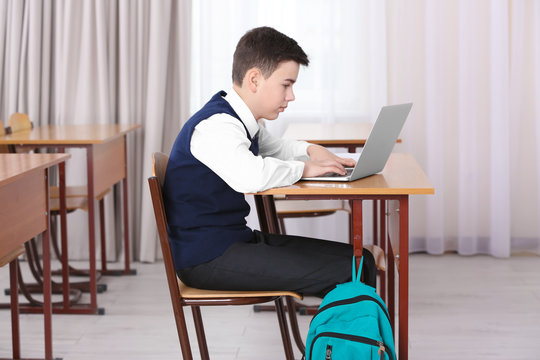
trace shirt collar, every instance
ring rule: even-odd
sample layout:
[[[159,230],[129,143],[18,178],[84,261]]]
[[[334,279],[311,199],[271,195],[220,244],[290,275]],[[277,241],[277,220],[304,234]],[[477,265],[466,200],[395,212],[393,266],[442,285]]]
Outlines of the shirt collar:
[[[251,112],[249,108],[242,99],[236,92],[232,87],[225,98],[229,103],[233,109],[238,115],[248,130],[250,137],[254,137],[259,130],[259,126],[256,120]]]

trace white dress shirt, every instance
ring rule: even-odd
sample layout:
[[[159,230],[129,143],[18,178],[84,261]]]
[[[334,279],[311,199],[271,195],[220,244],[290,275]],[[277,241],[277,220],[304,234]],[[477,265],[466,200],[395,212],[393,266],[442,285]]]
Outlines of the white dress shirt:
[[[225,98],[239,116],[253,138],[258,132],[259,150],[259,155],[255,156],[249,149],[251,145],[241,121],[227,114],[216,114],[202,121],[195,127],[190,144],[190,149],[194,157],[211,169],[236,191],[246,193],[262,191],[270,188],[289,185],[293,184],[301,178],[304,167],[304,160],[308,160],[307,149],[309,142],[279,139],[271,135],[264,127],[259,125],[248,107],[232,88]]]

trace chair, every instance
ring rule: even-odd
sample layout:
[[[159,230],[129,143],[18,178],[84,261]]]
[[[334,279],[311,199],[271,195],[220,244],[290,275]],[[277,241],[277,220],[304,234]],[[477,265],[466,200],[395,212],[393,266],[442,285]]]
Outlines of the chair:
[[[276,213],[279,223],[280,233],[286,234],[284,218],[293,218],[314,217],[331,215],[339,211],[345,211],[349,217],[349,224],[353,222],[350,221],[351,211],[347,201],[339,200],[287,200],[283,197],[278,196],[274,196],[274,200],[276,209]]]
[[[6,135],[6,128],[4,128],[4,125],[2,121],[0,119],[0,137]],[[7,153],[9,152],[9,148],[8,145],[0,145],[0,153]]]
[[[8,125],[10,130],[10,133],[13,133],[21,131],[30,130],[33,128],[33,124],[30,120],[27,114],[23,113],[13,113],[10,117],[8,121]]]
[[[167,222],[161,189],[163,184],[168,156],[162,153],[156,152],[153,156],[153,176],[148,179],[161,247],[163,255],[165,268],[182,354],[184,359],[193,359],[185,320],[184,307],[189,306],[192,310],[199,348],[202,359],[209,359],[209,355],[202,320],[200,306],[236,305],[252,305],[271,301],[275,302],[286,358],[293,359],[293,353],[285,313],[282,297],[302,298],[299,294],[287,291],[221,291],[197,289],[185,285],[177,277],[174,266],[167,228]]]

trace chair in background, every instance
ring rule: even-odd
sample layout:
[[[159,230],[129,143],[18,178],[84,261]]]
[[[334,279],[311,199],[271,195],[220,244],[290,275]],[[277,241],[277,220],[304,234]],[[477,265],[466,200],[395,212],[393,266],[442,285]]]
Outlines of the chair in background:
[[[148,179],[164,262],[177,329],[182,354],[184,359],[192,359],[192,355],[184,313],[184,306],[191,306],[200,351],[202,359],[209,359],[209,356],[200,308],[202,306],[237,305],[250,305],[274,301],[276,307],[286,358],[293,359],[293,354],[282,297],[302,298],[299,294],[287,291],[223,291],[205,290],[188,287],[179,280],[175,272],[167,228],[167,220],[161,191],[165,174],[168,156],[162,153],[156,152],[153,156],[153,176]]]
[[[305,218],[331,215],[339,211],[343,211],[347,213],[349,218],[349,224],[353,223],[350,221],[351,211],[347,201],[341,200],[287,200],[283,197],[278,196],[274,196],[274,200],[276,209],[276,213],[279,223],[280,233],[286,234],[285,223],[284,219],[291,218]]]
[[[27,114],[23,113],[13,113],[10,117],[8,121],[8,125],[10,129],[10,133],[13,133],[21,131],[30,130],[33,128],[33,124],[30,120]]]
[[[0,136],[3,136],[7,134],[6,129],[4,126],[3,122],[0,119]],[[0,153],[8,153],[9,151],[9,146],[7,145],[0,145]]]

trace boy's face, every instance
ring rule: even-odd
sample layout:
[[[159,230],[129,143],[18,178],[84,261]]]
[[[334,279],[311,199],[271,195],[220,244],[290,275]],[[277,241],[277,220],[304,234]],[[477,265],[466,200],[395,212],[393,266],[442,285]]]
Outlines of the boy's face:
[[[290,60],[281,62],[273,73],[266,79],[261,75],[259,78],[260,83],[257,85],[255,109],[252,110],[257,121],[261,118],[269,120],[277,119],[280,113],[284,111],[290,101],[294,101],[293,85],[297,79],[299,71],[299,64],[294,61]]]

